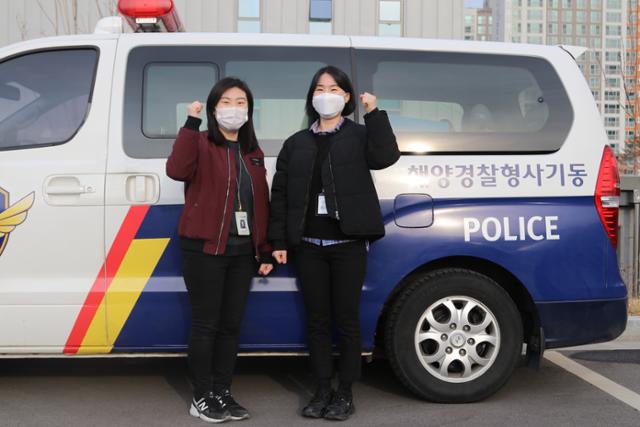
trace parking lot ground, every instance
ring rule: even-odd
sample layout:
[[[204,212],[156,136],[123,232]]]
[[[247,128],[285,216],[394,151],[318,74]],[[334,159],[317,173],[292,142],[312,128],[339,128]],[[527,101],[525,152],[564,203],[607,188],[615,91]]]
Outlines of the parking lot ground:
[[[589,369],[600,374],[640,395],[640,350],[629,350],[622,349],[618,350],[596,351],[598,350],[585,351],[578,351],[562,352],[568,357]]]
[[[0,427],[27,426],[201,426],[207,424],[186,414],[191,393],[186,377],[185,360],[181,358],[121,359],[8,359],[0,360]],[[363,379],[355,388],[357,413],[345,425],[361,426],[640,426],[640,412],[548,360],[544,360],[539,371],[520,367],[505,387],[485,401],[472,404],[436,404],[420,400],[404,389],[394,376],[386,360],[378,360],[364,366]],[[266,358],[240,358],[233,388],[237,399],[251,410],[253,418],[239,424],[248,426],[318,426],[328,422],[324,420],[305,420],[297,414],[312,392],[312,381],[307,371],[307,358],[270,357]],[[573,350],[560,353],[632,390],[640,391],[639,350],[630,350],[624,353],[583,352]]]

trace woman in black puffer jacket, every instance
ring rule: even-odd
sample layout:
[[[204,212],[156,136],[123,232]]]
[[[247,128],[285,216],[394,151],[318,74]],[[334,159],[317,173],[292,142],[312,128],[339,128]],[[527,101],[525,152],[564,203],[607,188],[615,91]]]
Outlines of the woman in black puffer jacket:
[[[308,317],[309,351],[318,386],[315,396],[303,410],[303,416],[344,420],[354,412],[351,384],[359,378],[361,366],[361,346],[359,316],[359,302],[365,275],[368,242],[384,236],[384,225],[377,195],[370,172],[371,169],[384,169],[399,160],[400,153],[386,113],[377,109],[375,96],[366,92],[359,96],[365,110],[365,126],[357,124],[346,117],[355,111],[354,92],[348,76],[336,67],[329,66],[321,69],[314,75],[307,97],[306,113],[311,127],[298,132],[286,140],[279,155],[272,185],[269,236],[274,248],[273,255],[278,263],[286,263],[288,250],[295,252],[297,268]],[[338,390],[333,393],[331,385],[332,369],[331,315],[333,311],[340,336],[340,369]]]

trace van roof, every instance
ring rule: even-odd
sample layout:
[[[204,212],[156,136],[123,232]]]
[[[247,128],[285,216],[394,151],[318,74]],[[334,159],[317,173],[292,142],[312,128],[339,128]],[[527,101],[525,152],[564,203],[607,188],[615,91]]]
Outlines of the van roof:
[[[316,47],[348,47],[393,50],[415,50],[467,52],[538,56],[557,55],[558,49],[563,49],[576,58],[585,52],[586,48],[575,46],[556,46],[497,42],[394,37],[328,35],[253,33],[221,33],[185,32],[183,33],[133,33],[113,34],[107,33],[49,37],[20,42],[0,48],[0,52],[9,48],[13,50],[27,50],[42,46],[42,41],[47,40],[49,46],[88,43],[99,40],[118,39],[131,46],[140,45],[180,45],[184,44],[197,45],[217,44],[228,45],[285,46]]]

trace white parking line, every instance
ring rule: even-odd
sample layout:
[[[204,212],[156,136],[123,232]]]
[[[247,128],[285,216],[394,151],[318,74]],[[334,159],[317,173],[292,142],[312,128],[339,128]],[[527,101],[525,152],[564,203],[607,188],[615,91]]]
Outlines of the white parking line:
[[[544,358],[573,374],[633,408],[640,411],[640,395],[629,389],[593,371],[563,355],[555,351],[545,351]]]

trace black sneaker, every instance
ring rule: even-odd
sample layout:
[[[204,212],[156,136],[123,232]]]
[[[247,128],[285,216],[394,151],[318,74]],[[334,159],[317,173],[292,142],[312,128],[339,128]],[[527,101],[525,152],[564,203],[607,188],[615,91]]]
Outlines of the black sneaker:
[[[230,414],[230,418],[233,420],[241,420],[251,418],[248,410],[235,401],[229,389],[224,389],[216,396],[221,402],[223,406]]]
[[[214,423],[222,423],[232,418],[228,410],[223,407],[221,402],[210,393],[198,399],[193,398],[189,412],[191,416],[198,417],[204,421]]]
[[[353,399],[351,394],[338,391],[333,396],[324,413],[324,418],[330,420],[345,421],[355,412],[355,407],[353,403]]]
[[[318,389],[310,401],[302,410],[302,414],[304,417],[315,418],[322,418],[324,414],[327,407],[331,401],[332,397],[332,393],[331,389]]]

